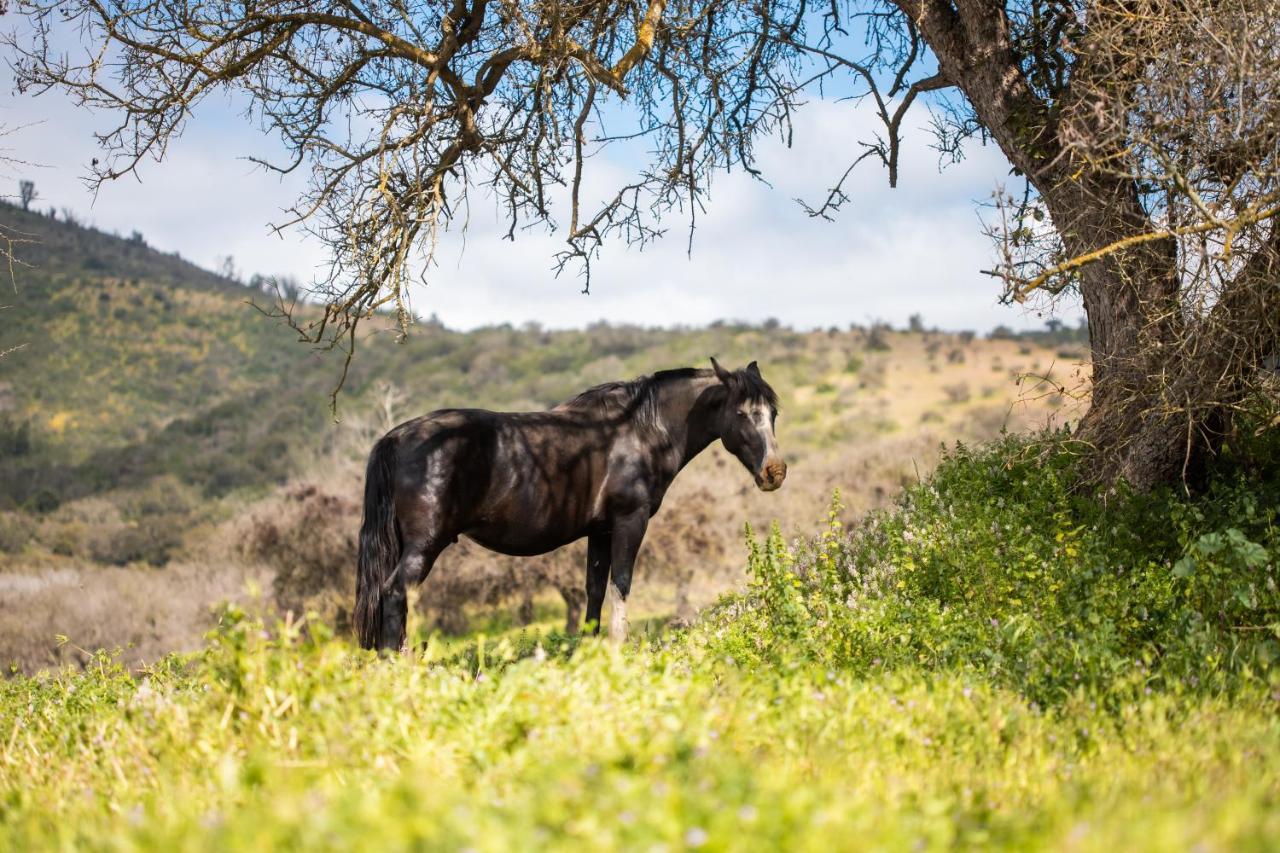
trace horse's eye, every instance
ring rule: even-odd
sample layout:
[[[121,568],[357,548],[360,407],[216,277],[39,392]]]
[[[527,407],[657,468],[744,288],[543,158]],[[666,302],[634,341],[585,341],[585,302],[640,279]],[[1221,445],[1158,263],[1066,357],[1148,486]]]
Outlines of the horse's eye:
[[[740,410],[736,413],[739,418],[748,419],[749,417],[748,413]]]

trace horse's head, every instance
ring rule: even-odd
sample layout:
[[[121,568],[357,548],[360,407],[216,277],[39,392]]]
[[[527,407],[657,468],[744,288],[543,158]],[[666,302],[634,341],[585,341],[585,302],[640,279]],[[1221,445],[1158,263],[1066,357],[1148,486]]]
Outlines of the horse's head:
[[[779,452],[775,432],[775,423],[777,415],[777,395],[762,376],[756,362],[751,362],[744,370],[728,371],[712,357],[711,361],[716,374],[728,391],[720,415],[720,437],[725,447],[736,456],[753,476],[758,487],[764,491],[773,491],[781,486],[786,476],[787,467]]]

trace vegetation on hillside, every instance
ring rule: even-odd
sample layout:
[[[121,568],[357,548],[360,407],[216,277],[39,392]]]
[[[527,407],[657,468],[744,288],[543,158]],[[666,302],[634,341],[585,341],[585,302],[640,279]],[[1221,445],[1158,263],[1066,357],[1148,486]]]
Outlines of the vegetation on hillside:
[[[824,535],[787,546],[776,533],[750,547],[750,584],[689,629],[647,638],[624,648],[530,631],[442,646],[433,641],[411,658],[376,659],[314,623],[265,626],[234,607],[223,612],[204,652],[168,659],[137,676],[103,653],[89,667],[0,684],[0,843],[16,849],[57,846],[210,849],[234,847],[536,848],[823,849],[991,847],[1097,849],[1267,849],[1280,840],[1280,695],[1277,495],[1275,469],[1219,469],[1207,495],[1115,495],[1104,505],[1072,491],[1072,447],[1058,435],[952,452],[934,477],[908,489],[896,506],[846,530],[835,517]]]

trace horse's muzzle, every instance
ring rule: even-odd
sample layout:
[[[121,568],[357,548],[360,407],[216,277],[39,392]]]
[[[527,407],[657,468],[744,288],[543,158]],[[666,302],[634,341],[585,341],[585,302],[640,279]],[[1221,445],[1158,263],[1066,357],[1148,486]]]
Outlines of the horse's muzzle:
[[[779,488],[785,479],[787,472],[786,462],[779,458],[769,459],[756,476],[756,482],[759,489],[763,491],[773,491]]]

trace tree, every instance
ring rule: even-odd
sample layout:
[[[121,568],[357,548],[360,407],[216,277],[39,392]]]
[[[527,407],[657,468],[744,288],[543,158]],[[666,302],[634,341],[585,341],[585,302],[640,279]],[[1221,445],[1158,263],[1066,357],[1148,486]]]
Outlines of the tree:
[[[1219,448],[1237,414],[1259,403],[1275,411],[1276,386],[1263,367],[1280,342],[1280,164],[1277,159],[1280,107],[1280,3],[1270,0],[1201,3],[1194,0],[1114,0],[1084,4],[1034,3],[1018,15],[995,15],[984,28],[958,4],[959,18],[934,13],[919,20],[946,73],[972,81],[964,87],[975,117],[1026,177],[1027,189],[1020,199],[1002,198],[999,275],[1009,297],[1020,301],[1036,291],[1079,290],[1088,316],[1093,368],[1091,408],[1077,434],[1091,449],[1096,480],[1125,478],[1141,488],[1179,479]],[[982,56],[993,66],[985,76],[965,71],[961,47]],[[962,21],[964,37],[950,25]]]
[[[28,210],[30,205],[38,196],[34,182],[30,180],[22,180],[19,182],[20,196],[20,201],[24,211]]]
[[[293,158],[267,168],[308,170],[314,182],[289,219],[317,233],[333,249],[333,267],[317,289],[324,315],[304,326],[310,340],[355,344],[357,322],[388,305],[407,323],[406,282],[427,272],[438,231],[463,221],[469,193],[482,186],[502,200],[513,233],[531,224],[556,225],[553,210],[566,210],[564,262],[588,263],[608,236],[643,243],[661,234],[657,217],[677,207],[694,222],[714,170],[738,166],[755,174],[754,143],[765,133],[791,134],[790,115],[807,93],[829,85],[871,109],[883,127],[872,140],[849,140],[849,166],[811,214],[830,218],[851,201],[844,180],[862,160],[878,161],[897,184],[902,129],[914,103],[929,105],[940,151],[957,158],[970,138],[997,143],[1025,186],[997,200],[995,274],[1011,301],[1079,291],[1088,317],[1093,371],[1091,410],[1078,429],[1097,482],[1123,477],[1142,487],[1173,481],[1224,441],[1233,416],[1260,398],[1276,399],[1258,369],[1276,348],[1280,243],[1276,131],[1280,123],[1280,0],[838,0],[813,8],[803,0],[470,0],[314,4],[300,0],[237,2],[17,2],[32,25],[30,39],[12,38],[20,87],[63,86],[89,105],[117,109],[124,119],[102,138],[107,153],[94,174],[100,182],[130,173],[149,155],[160,156],[202,97],[230,88],[247,95],[251,115],[282,139]],[[591,154],[608,140],[639,139],[652,159],[635,179],[593,207],[581,188]],[[53,29],[64,22],[82,34],[88,48],[81,62],[54,48]]]
[[[235,262],[234,256],[228,254],[226,255],[219,255],[215,260],[215,271],[218,275],[227,280],[232,282],[239,283],[240,275]]]

